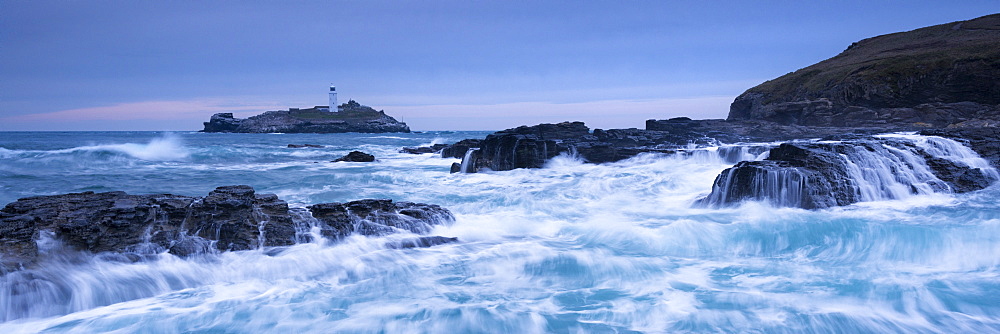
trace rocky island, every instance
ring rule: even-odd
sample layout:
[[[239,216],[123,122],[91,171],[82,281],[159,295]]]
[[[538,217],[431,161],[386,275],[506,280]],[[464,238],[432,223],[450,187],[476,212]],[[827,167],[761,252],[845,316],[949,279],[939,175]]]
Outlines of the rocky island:
[[[217,113],[212,116],[209,122],[204,122],[204,129],[200,132],[257,133],[345,133],[349,132],[372,133],[389,133],[396,132],[409,133],[410,129],[404,122],[400,122],[388,115],[382,110],[376,110],[352,100],[339,106],[337,111],[332,112],[322,106],[302,109],[294,108],[287,110],[269,111],[245,119],[235,118],[232,113]]]

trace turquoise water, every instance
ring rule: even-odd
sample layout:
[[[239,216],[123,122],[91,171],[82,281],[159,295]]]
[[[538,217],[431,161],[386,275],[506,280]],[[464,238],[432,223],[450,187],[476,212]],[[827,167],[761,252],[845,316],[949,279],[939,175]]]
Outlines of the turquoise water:
[[[485,132],[435,132],[415,134],[227,134],[128,132],[0,132],[0,204],[22,197],[84,191],[124,190],[130,193],[170,193],[202,197],[219,185],[250,184],[260,193],[275,193],[295,207],[373,197],[439,204],[456,214],[455,224],[437,227],[432,234],[459,238],[461,242],[420,249],[388,249],[385,240],[404,236],[351,237],[339,243],[300,244],[279,252],[257,250],[186,260],[163,253],[157,261],[123,264],[96,257],[51,260],[28,281],[0,278],[0,330],[13,333],[174,332],[513,333],[716,332],[802,333],[977,333],[1000,332],[1000,190],[997,186],[967,194],[932,194],[817,211],[772,207],[763,203],[747,203],[731,209],[692,208],[692,202],[708,194],[715,176],[731,165],[708,153],[685,156],[645,155],[617,163],[594,165],[559,156],[542,169],[470,174],[449,174],[449,166],[458,159],[396,153],[399,148],[485,137]],[[376,163],[329,163],[353,149],[375,154]],[[286,144],[326,145],[322,148],[288,149]]]

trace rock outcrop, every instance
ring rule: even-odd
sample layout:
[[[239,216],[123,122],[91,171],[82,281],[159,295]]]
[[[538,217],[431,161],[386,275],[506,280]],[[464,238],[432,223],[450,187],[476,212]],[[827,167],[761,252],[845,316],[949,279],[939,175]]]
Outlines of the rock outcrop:
[[[462,158],[465,156],[469,149],[480,148],[482,144],[482,139],[465,139],[460,141],[453,144],[449,145],[441,150],[441,154],[442,158]]]
[[[568,122],[521,127],[495,132],[477,143],[479,147],[461,157],[463,162],[452,167],[453,172],[465,171],[470,172],[485,170],[503,171],[519,168],[541,168],[547,160],[564,153],[577,155],[587,162],[596,163],[613,162],[633,157],[641,153],[673,153],[690,148],[718,145],[722,143],[765,142],[803,138],[819,138],[832,136],[863,135],[886,132],[888,128],[872,127],[845,128],[841,127],[811,127],[795,125],[785,125],[764,121],[697,120],[682,117],[666,120],[647,120],[645,129],[596,129],[592,131],[582,122]],[[447,147],[441,154],[448,152]]]
[[[381,235],[400,230],[421,234],[428,232],[433,225],[453,222],[454,218],[448,210],[435,205],[385,200],[364,200],[346,203],[327,203],[310,206],[312,213],[297,213],[274,194],[257,194],[249,185],[219,187],[203,198],[167,194],[133,195],[122,192],[88,192],[23,198],[4,207],[0,212],[0,273],[31,267],[44,257],[52,240],[67,250],[124,255],[131,259],[167,252],[179,256],[292,245],[310,238],[295,231],[309,229],[314,224],[320,227],[324,236],[337,240],[349,234]]]
[[[234,118],[232,113],[218,113],[213,115],[209,122],[205,122],[203,132],[262,133],[338,133],[355,132],[368,133],[411,132],[406,124],[370,107],[361,105],[353,100],[340,106],[338,112],[330,112],[323,108],[318,107],[303,109],[294,109],[274,111],[268,111],[261,114],[244,119]]]
[[[417,154],[434,153],[439,152],[443,149],[450,146],[447,144],[434,144],[429,146],[409,147],[404,147],[400,149],[399,153]]]
[[[996,124],[1000,119],[1000,13],[966,21],[956,22],[870,38],[854,43],[839,55],[756,86],[737,97],[731,106],[728,120],[763,120],[789,125],[828,126],[916,126],[934,127],[981,125],[985,123]]]
[[[743,161],[724,171],[716,178],[710,195],[698,202],[702,205],[716,207],[730,205],[749,200],[767,202],[775,206],[794,207],[813,209],[847,205],[864,201],[899,199],[912,195],[938,192],[959,193],[983,189],[1000,178],[994,166],[979,157],[970,149],[953,140],[937,137],[923,137],[916,139],[889,137],[870,137],[843,141],[784,143],[770,150],[767,159],[760,161]]]
[[[406,202],[394,202],[390,200],[361,200],[345,203],[327,203],[314,205],[308,207],[314,217],[319,221],[321,234],[325,237],[336,239],[355,233],[368,236],[375,236],[389,234],[399,230],[422,234],[429,232],[433,225],[451,223],[454,219],[452,214],[447,210],[435,205]]]
[[[330,162],[374,162],[376,158],[372,155],[359,151],[351,151],[346,155],[336,159]]]

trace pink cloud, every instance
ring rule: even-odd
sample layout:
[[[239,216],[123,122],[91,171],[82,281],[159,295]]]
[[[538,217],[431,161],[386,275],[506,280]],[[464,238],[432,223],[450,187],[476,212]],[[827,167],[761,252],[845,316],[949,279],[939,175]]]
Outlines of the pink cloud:
[[[571,103],[528,102],[482,105],[473,104],[398,106],[385,106],[386,113],[404,121],[414,129],[457,130],[484,130],[509,128],[521,125],[531,125],[544,122],[575,121],[583,121],[594,128],[614,128],[643,127],[647,119],[664,119],[682,116],[690,117],[694,119],[726,118],[733,96],[709,96],[704,97],[637,100],[607,100]]]
[[[274,103],[243,103],[235,102],[231,99],[196,99],[194,100],[166,101],[148,101],[118,104],[107,106],[73,109],[45,113],[29,114],[0,118],[2,120],[12,122],[56,121],[120,120],[152,120],[207,119],[211,114],[219,112],[232,112],[248,116],[268,110],[283,108]]]

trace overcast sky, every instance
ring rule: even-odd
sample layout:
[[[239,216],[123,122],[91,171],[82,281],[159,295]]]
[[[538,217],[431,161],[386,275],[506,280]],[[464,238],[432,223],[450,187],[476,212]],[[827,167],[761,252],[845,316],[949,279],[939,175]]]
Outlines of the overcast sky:
[[[749,87],[838,54],[853,42],[873,36],[1000,13],[999,1],[476,1],[40,1],[0,0],[0,130],[197,130],[215,112],[233,112],[240,118],[271,110],[327,104],[327,86],[336,84],[341,102],[353,99],[407,122],[413,130],[496,130],[522,125],[571,120],[584,121],[593,128],[642,127],[646,119],[685,116],[696,118],[724,118],[733,99]]]

